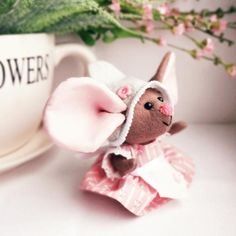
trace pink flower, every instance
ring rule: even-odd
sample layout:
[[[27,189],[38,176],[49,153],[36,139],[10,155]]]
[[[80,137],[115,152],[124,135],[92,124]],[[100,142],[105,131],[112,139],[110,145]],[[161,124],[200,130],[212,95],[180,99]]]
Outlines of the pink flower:
[[[169,14],[168,12],[168,17],[169,15],[174,16],[179,16],[180,14],[180,12],[178,8],[173,8],[170,12]]]
[[[171,11],[170,5],[167,3],[163,3],[165,4],[161,4],[161,5],[157,7],[157,9],[161,15],[169,15],[169,14]]]
[[[187,15],[186,20],[191,21],[194,19],[193,15]]]
[[[208,38],[204,40],[203,43],[203,47],[202,49],[204,54],[212,54],[214,51],[214,46],[213,42],[211,38]]]
[[[221,33],[225,31],[227,27],[227,21],[225,20],[221,20],[216,23],[218,24],[213,25],[212,31],[215,33]]]
[[[190,33],[194,31],[194,28],[191,22],[189,21],[187,21],[183,24],[185,24],[185,28],[186,32]]]
[[[171,116],[172,114],[172,109],[170,105],[166,103],[160,107],[160,112],[165,115],[167,116]]]
[[[216,15],[212,15],[210,18],[210,21],[213,22],[217,22],[218,20],[218,19]]]
[[[173,29],[173,33],[176,35],[181,35],[186,31],[185,26],[183,23],[180,23],[180,24],[174,27]]]
[[[192,15],[187,15],[184,22],[186,32],[193,32],[194,30],[193,22],[194,18]]]
[[[204,52],[202,50],[199,50],[195,51],[194,57],[197,59],[201,59],[204,55]]]
[[[167,42],[166,39],[161,36],[157,39],[157,44],[164,47],[165,46],[167,46]]]
[[[212,23],[211,28],[212,32],[217,33],[221,33],[225,31],[227,27],[227,21],[223,19],[224,20],[219,20],[216,15],[212,15],[210,18],[210,22]]]
[[[154,29],[155,27],[153,22],[149,20],[150,21],[146,21],[145,24],[145,29],[147,33],[151,33]]]
[[[201,49],[199,50],[193,50],[192,52],[192,56],[196,59],[200,59],[206,55],[208,54],[212,54],[214,51],[214,45],[212,39],[208,38],[204,40],[203,40],[201,44]]]
[[[116,15],[120,15],[119,14],[121,10],[120,4],[119,0],[112,0],[112,4],[109,6],[111,10],[113,10]]]
[[[144,27],[145,25],[145,29],[147,33],[151,33],[154,29],[154,22],[152,21],[153,19],[152,5],[151,4],[147,4],[143,6],[143,18],[142,16]]]
[[[228,74],[232,77],[235,77],[236,75],[236,65],[231,65],[227,66],[226,70]]]
[[[126,85],[122,86],[122,87],[118,89],[117,94],[121,99],[125,99],[129,97],[132,93],[132,90],[130,86],[129,85]]]
[[[147,21],[145,20],[149,21],[153,19],[152,6],[151,4],[147,4],[143,6],[143,20],[144,20]]]

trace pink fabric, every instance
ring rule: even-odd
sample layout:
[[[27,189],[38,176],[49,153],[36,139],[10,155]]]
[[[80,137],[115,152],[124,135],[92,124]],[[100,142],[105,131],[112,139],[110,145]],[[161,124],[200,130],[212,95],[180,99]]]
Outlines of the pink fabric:
[[[126,208],[135,215],[140,216],[145,214],[165,203],[172,199],[160,197],[157,191],[148,184],[140,177],[129,174],[122,178],[121,178],[115,173],[107,160],[107,153],[110,153],[114,150],[110,149],[106,153],[101,155],[92,167],[87,173],[81,185],[82,189],[100,194],[114,199],[121,203]],[[128,146],[123,146],[122,149],[123,153],[128,159],[136,157],[139,168],[159,156],[160,152],[164,152],[165,157],[168,161],[176,170],[182,174],[188,185],[191,183],[194,172],[194,166],[192,160],[170,145],[166,144],[161,144],[161,147],[157,141],[148,145],[142,146],[138,145],[134,147]]]
[[[115,130],[119,126],[124,122],[125,116],[121,113],[126,110],[127,106],[120,98],[104,85],[90,78],[71,78],[60,84],[51,97],[46,107],[44,117],[44,123],[50,135],[58,144],[79,152],[95,152],[107,139]]]

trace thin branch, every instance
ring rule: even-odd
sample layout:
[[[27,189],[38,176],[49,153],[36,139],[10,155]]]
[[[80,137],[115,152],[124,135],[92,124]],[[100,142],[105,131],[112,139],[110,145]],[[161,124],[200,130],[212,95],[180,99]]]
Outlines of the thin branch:
[[[231,29],[234,29],[235,31],[236,27],[236,22],[228,22],[227,27]]]
[[[217,35],[212,32],[208,30],[206,30],[196,27],[195,29],[201,32],[209,35],[214,38],[218,39],[219,41],[223,43],[224,42],[228,43],[229,46],[232,46],[234,43],[235,42],[230,39],[226,38],[225,38],[223,34]]]
[[[181,15],[190,15],[188,14],[195,15],[202,15],[206,17],[213,16],[211,15],[216,15],[221,18],[225,15],[233,14],[236,13],[236,7],[234,6],[229,7],[227,10],[225,10],[221,8],[217,8],[217,9],[212,11],[207,9],[204,9],[200,11],[190,10],[192,11],[183,11],[182,10]]]
[[[184,36],[190,40],[196,45],[200,48],[200,44],[196,39],[185,33],[184,35],[183,33]]]

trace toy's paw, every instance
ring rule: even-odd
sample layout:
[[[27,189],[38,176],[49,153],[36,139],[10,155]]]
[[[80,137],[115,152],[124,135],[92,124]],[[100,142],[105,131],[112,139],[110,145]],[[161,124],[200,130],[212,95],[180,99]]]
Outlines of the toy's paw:
[[[136,160],[134,159],[127,159],[121,155],[119,155],[111,154],[110,157],[111,164],[115,172],[116,171],[117,171],[121,177],[133,171],[137,166]]]
[[[173,135],[180,132],[181,131],[187,127],[187,123],[183,121],[178,121],[180,122],[176,122],[172,124],[168,132],[172,135]]]

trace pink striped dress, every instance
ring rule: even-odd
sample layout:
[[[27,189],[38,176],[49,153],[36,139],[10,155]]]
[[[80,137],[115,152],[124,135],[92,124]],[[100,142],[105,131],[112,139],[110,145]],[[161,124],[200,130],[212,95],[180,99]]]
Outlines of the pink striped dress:
[[[143,215],[165,203],[173,199],[178,198],[176,194],[179,190],[178,183],[180,182],[179,177],[181,177],[181,187],[185,184],[187,188],[192,180],[194,173],[194,165],[191,159],[169,144],[164,144],[156,140],[156,141],[147,145],[125,145],[115,148],[109,148],[99,156],[97,160],[91,168],[86,174],[84,179],[81,185],[81,189],[107,196],[116,200],[122,204],[126,208],[135,215],[139,216]],[[122,177],[120,177],[118,173],[113,170],[108,157],[110,153],[119,154],[127,158],[136,158],[138,167],[132,172]],[[166,172],[171,172],[170,174],[166,176]],[[160,175],[158,172],[164,172]],[[176,174],[179,175],[176,179]],[[157,171],[155,173],[155,167]],[[173,178],[169,176],[174,176]]]

